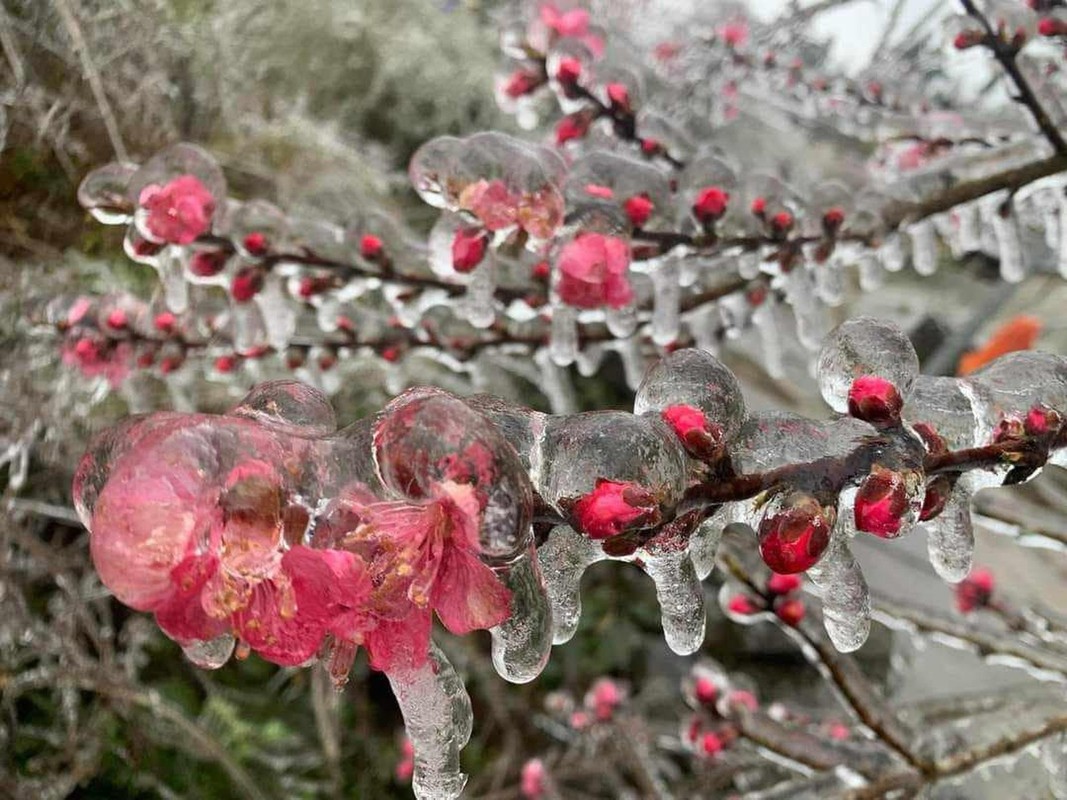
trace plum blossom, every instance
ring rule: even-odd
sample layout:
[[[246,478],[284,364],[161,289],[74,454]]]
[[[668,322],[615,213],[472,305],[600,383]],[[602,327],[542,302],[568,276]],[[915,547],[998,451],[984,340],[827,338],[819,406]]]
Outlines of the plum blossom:
[[[630,260],[630,246],[622,239],[593,232],[579,234],[564,246],[560,252],[557,264],[559,279],[557,290],[563,302],[579,308],[596,308],[606,306],[613,308],[623,308],[633,300],[633,291],[627,276]]]
[[[216,199],[198,178],[192,175],[182,175],[162,186],[155,184],[148,185],[141,191],[138,202],[146,213],[144,224],[147,231],[157,242],[184,245],[190,244],[210,229],[211,221],[216,208]]]
[[[574,502],[572,513],[580,530],[593,539],[609,538],[659,519],[659,507],[651,493],[636,484],[598,479],[593,490]]]

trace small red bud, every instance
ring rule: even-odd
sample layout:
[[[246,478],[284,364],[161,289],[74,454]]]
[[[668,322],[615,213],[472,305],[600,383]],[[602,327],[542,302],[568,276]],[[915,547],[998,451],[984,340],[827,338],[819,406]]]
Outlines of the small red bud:
[[[952,482],[947,476],[941,475],[933,478],[928,482],[919,518],[923,522],[934,518],[941,514],[947,504],[952,488]]]
[[[850,415],[880,427],[898,424],[904,401],[893,383],[886,379],[875,375],[863,375],[853,381],[848,394],[848,407]]]
[[[159,331],[163,333],[171,333],[175,328],[177,320],[176,316],[168,311],[158,313],[154,319],[154,327]]]
[[[451,247],[452,259],[452,266],[457,272],[468,273],[474,270],[482,261],[486,253],[488,242],[488,233],[480,228],[461,228],[455,231]]]
[[[778,595],[784,595],[789,594],[800,589],[802,581],[796,574],[784,574],[772,573],[767,582],[767,589],[770,593]]]
[[[766,212],[766,206],[767,202],[764,197],[757,197],[751,202],[750,209],[752,214],[759,217],[763,217]]]
[[[681,404],[668,407],[661,412],[662,417],[680,439],[688,452],[696,458],[705,459],[713,458],[719,454],[723,433],[721,426],[708,420],[705,414],[694,406]]]
[[[744,616],[750,616],[757,613],[761,610],[748,596],[739,594],[732,597],[728,603],[728,610],[735,615]]]
[[[628,87],[624,84],[615,82],[607,84],[606,89],[606,94],[613,109],[623,113],[631,113],[631,101]]]
[[[776,604],[775,608],[775,612],[779,619],[788,626],[795,627],[801,622],[805,615],[805,607],[802,601],[798,599],[788,599]]]
[[[988,569],[980,568],[975,568],[968,577],[956,585],[955,591],[957,608],[961,613],[967,613],[989,605],[995,588],[995,580],[993,575]]]
[[[816,564],[829,544],[832,526],[832,511],[823,507],[817,500],[809,495],[797,492],[786,499],[779,510],[764,517],[759,524],[759,548],[763,560],[773,571],[782,575],[789,575],[805,571]]]
[[[383,254],[383,241],[378,237],[371,234],[365,234],[360,241],[360,252],[362,257],[368,260],[376,260]]]
[[[108,315],[106,321],[106,325],[112,329],[121,330],[126,328],[128,324],[128,317],[126,313],[123,309],[113,309]]]
[[[238,357],[231,354],[218,356],[215,361],[214,364],[216,371],[224,374],[233,372],[238,362]]]
[[[922,440],[928,452],[932,454],[939,454],[947,452],[948,448],[944,439],[931,424],[923,422],[919,422],[912,425],[913,430],[917,433]]]
[[[794,217],[789,211],[782,211],[775,214],[772,218],[770,223],[773,231],[778,235],[783,235],[787,233],[793,228],[794,222]]]
[[[624,210],[633,226],[639,228],[645,225],[651,216],[655,206],[647,196],[642,194],[631,197],[626,200],[623,205]]]
[[[224,251],[206,250],[194,252],[189,262],[189,272],[198,277],[212,277],[220,273],[226,265],[227,255]]]
[[[697,679],[694,688],[694,693],[697,701],[704,705],[710,705],[714,703],[718,694],[718,688],[712,680],[705,676]]]
[[[900,533],[904,515],[908,510],[908,500],[904,477],[897,472],[875,465],[871,473],[866,476],[860,486],[856,496],[854,512],[856,529],[887,539],[896,538]]]
[[[251,232],[243,240],[244,249],[250,254],[254,256],[262,256],[267,252],[268,244],[266,236],[261,232]]]
[[[551,271],[550,265],[548,261],[540,261],[533,266],[531,270],[532,277],[536,280],[546,280],[550,277]]]
[[[710,186],[702,189],[698,194],[692,208],[693,213],[697,220],[704,224],[714,222],[723,216],[727,209],[730,198],[730,194],[718,186]]]
[[[263,274],[261,270],[255,267],[244,267],[235,275],[231,284],[231,295],[237,303],[249,302],[263,288]]]
[[[577,58],[567,57],[560,60],[556,73],[556,80],[560,83],[566,85],[571,85],[577,83],[582,73],[582,64]]]

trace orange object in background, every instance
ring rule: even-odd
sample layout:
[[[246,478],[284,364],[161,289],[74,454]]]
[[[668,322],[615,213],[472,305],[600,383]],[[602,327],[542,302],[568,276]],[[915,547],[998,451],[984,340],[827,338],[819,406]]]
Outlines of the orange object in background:
[[[963,355],[959,360],[957,375],[967,375],[993,360],[1009,352],[1031,349],[1042,331],[1043,326],[1040,320],[1032,316],[1020,315],[1009,320],[995,330],[984,345]]]

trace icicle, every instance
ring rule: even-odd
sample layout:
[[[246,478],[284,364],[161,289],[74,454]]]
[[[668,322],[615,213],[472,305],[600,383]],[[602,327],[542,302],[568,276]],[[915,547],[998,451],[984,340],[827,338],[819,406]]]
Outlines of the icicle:
[[[1040,752],[1041,762],[1048,776],[1048,786],[1052,796],[1058,800],[1067,800],[1067,734],[1061,732],[1045,738],[1040,745]]]
[[[232,634],[226,633],[214,639],[207,641],[196,641],[182,646],[182,650],[187,659],[196,666],[203,669],[217,669],[226,664],[233,652],[235,645],[235,639]]]
[[[982,242],[979,209],[977,203],[969,203],[957,207],[955,211],[959,225],[958,237],[961,251],[965,253],[974,253],[982,251]]]
[[[897,272],[903,269],[905,262],[905,257],[901,238],[898,233],[894,232],[886,235],[885,239],[878,249],[878,255],[885,270],[889,272]]]
[[[176,314],[183,314],[188,308],[189,303],[188,292],[188,284],[185,277],[185,270],[184,261],[186,254],[183,248],[175,246],[168,246],[160,253],[159,257],[154,263],[162,286],[164,302],[167,308]]]
[[[1027,272],[1018,221],[1013,204],[1009,200],[1006,206],[998,203],[991,216],[994,233],[996,237],[1001,279],[1009,283],[1018,283],[1025,278]]]
[[[710,517],[702,521],[690,537],[689,548],[689,555],[693,562],[696,575],[702,582],[714,571],[718,547],[721,540],[724,528],[728,521],[728,506],[723,506]]]
[[[864,252],[858,256],[857,261],[859,284],[862,291],[875,291],[884,284],[885,276],[883,267],[874,253]]]
[[[337,298],[332,294],[319,295],[316,299],[316,321],[320,330],[327,333],[335,332],[338,328],[338,319],[340,315],[340,304]]]
[[[1058,245],[1057,260],[1057,266],[1059,274],[1063,277],[1067,278],[1067,195],[1062,192],[1059,195],[1059,229],[1060,233]]]
[[[549,352],[554,363],[562,367],[569,366],[576,359],[579,346],[577,316],[577,310],[570,306],[560,303],[553,305],[549,345]]]
[[[654,343],[663,346],[673,343],[678,337],[680,322],[679,318],[681,297],[678,271],[678,261],[673,258],[667,258],[660,261],[651,274],[653,285],[653,306],[651,324],[651,337]]]
[[[540,380],[539,388],[549,402],[550,410],[556,414],[564,414],[573,413],[577,407],[576,398],[565,369],[557,365],[550,356],[549,350],[542,348],[535,354],[534,359],[540,370]]]
[[[616,338],[626,338],[632,335],[637,326],[637,314],[636,305],[631,304],[619,309],[609,308],[605,310],[605,319],[609,332]]]
[[[547,593],[552,606],[553,640],[554,644],[563,644],[572,638],[580,622],[581,608],[580,583],[585,570],[603,557],[599,547],[566,525],[553,527],[546,541],[538,550],[538,558],[542,566]]]
[[[938,214],[931,217],[930,219],[938,236],[949,245],[950,252],[953,258],[958,259],[962,258],[966,254],[962,247],[958,227],[952,216],[948,214]]]
[[[460,312],[473,327],[484,329],[490,327],[495,320],[494,296],[496,287],[496,269],[495,260],[488,255],[470,274],[465,295],[460,302]]]
[[[687,318],[688,327],[696,345],[700,349],[716,355],[720,349],[721,316],[717,304],[709,303],[703,307],[690,313]]]
[[[246,353],[260,346],[265,338],[264,324],[260,310],[254,303],[234,303],[231,308],[233,331],[233,346],[235,351],[242,354]]]
[[[759,276],[761,270],[762,258],[759,250],[747,250],[740,253],[737,257],[737,268],[739,276],[747,280],[751,280]]]
[[[970,492],[961,484],[957,484],[942,512],[936,518],[921,523],[928,533],[928,553],[933,568],[942,579],[955,584],[965,578],[971,569],[974,551],[974,538],[970,508]]]
[[[466,783],[466,777],[460,770],[460,751],[469,738],[473,719],[469,698],[452,666],[442,652],[433,643],[426,663],[417,668],[399,669],[387,675],[404,719],[406,732],[414,747],[414,772],[412,784],[417,800],[453,800],[459,797]]]
[[[606,350],[604,344],[594,342],[586,346],[578,355],[576,363],[579,374],[585,377],[591,377],[597,374],[603,361]]]
[[[699,650],[704,640],[706,621],[705,597],[703,587],[696,573],[688,551],[683,549],[660,552],[643,551],[640,557],[644,570],[654,582],[661,613],[661,622],[666,642],[672,651],[679,655],[689,655]]]
[[[907,231],[912,243],[912,262],[916,272],[923,276],[929,276],[936,272],[938,264],[938,253],[936,232],[933,223],[928,219],[917,222],[910,226]]]
[[[619,354],[624,368],[624,375],[627,385],[631,390],[636,391],[642,380],[646,371],[646,360],[641,346],[640,337],[634,336],[629,338],[615,341],[614,347]]]
[[[752,319],[754,326],[758,332],[762,346],[763,366],[769,376],[776,379],[784,377],[783,355],[781,337],[776,316],[776,301],[771,294],[755,309]]]
[[[839,652],[851,652],[859,648],[867,639],[870,628],[870,598],[867,584],[860,568],[849,548],[846,527],[850,527],[855,490],[842,493],[839,519],[828,548],[816,566],[807,571],[808,576],[820,590],[825,630]]]
[[[823,263],[814,265],[817,296],[827,305],[833,307],[840,305],[844,300],[845,291],[843,266],[837,256],[833,255]]]
[[[827,331],[825,315],[816,295],[813,278],[807,267],[797,265],[785,278],[786,301],[792,306],[796,320],[797,338],[808,350],[819,350]]]
[[[492,659],[498,675],[513,683],[526,683],[537,677],[547,664],[553,642],[553,622],[552,609],[534,546],[531,543],[529,550],[507,565],[494,567],[494,571],[512,593],[511,617],[500,625],[490,630],[492,641]]]
[[[282,277],[272,273],[265,278],[263,288],[256,295],[254,299],[260,310],[266,336],[267,343],[276,350],[284,352],[296,331],[296,314],[291,300],[285,290]]]

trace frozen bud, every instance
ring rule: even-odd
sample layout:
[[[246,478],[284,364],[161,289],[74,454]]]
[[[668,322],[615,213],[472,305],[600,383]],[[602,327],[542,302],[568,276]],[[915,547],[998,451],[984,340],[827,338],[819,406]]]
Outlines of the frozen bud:
[[[839,207],[832,207],[823,214],[822,222],[824,230],[829,236],[834,236],[840,229],[843,224],[845,218],[845,214],[843,209]]]
[[[1063,36],[1067,36],[1067,20],[1060,17],[1051,16],[1042,18],[1038,24],[1038,33],[1043,36],[1050,37]]]
[[[196,277],[212,277],[220,273],[226,265],[227,255],[224,251],[212,250],[196,251],[189,260],[189,271]]]
[[[697,701],[703,705],[712,705],[716,701],[718,694],[718,688],[711,678],[706,676],[702,676],[697,678],[694,685],[694,694]]]
[[[848,410],[850,415],[880,427],[895,425],[900,422],[900,414],[903,407],[903,400],[896,388],[889,380],[875,375],[863,375],[853,381],[848,393]]]
[[[699,192],[692,206],[692,211],[695,218],[703,224],[713,223],[722,217],[726,212],[730,198],[729,193],[717,186],[711,186],[703,189]]]
[[[363,258],[369,260],[376,260],[381,257],[383,250],[383,242],[379,237],[372,234],[366,234],[361,237],[360,244],[360,253]]]
[[[805,615],[805,607],[803,602],[798,599],[783,599],[775,603],[774,610],[779,619],[785,624],[791,627],[795,627],[801,622]]]
[[[483,259],[487,250],[488,236],[487,232],[480,228],[467,228],[461,227],[456,229],[451,247],[453,269],[461,273],[470,273]]]
[[[760,553],[767,566],[780,575],[790,575],[808,570],[818,562],[829,543],[835,515],[832,509],[825,507],[810,495],[800,492],[781,493],[770,501],[769,508],[759,525],[759,543]]]
[[[1058,431],[1062,423],[1062,419],[1058,411],[1042,404],[1033,406],[1028,412],[1024,421],[1024,428],[1026,433],[1032,436],[1041,436]]]
[[[649,219],[654,209],[654,205],[647,195],[642,194],[631,197],[626,200],[623,205],[624,210],[633,226],[639,228],[643,226]]]
[[[250,302],[263,287],[264,279],[262,270],[253,266],[249,266],[238,271],[231,282],[231,295],[236,302],[243,303]]]
[[[619,238],[591,232],[579,234],[560,249],[557,263],[558,275],[557,291],[561,300],[566,304],[580,308],[597,308],[605,306],[618,309],[627,305],[633,300],[633,292],[627,276],[630,262],[630,250],[627,242]]]
[[[146,213],[144,220],[144,229],[158,242],[185,245],[191,243],[210,229],[211,220],[216,208],[216,200],[200,180],[192,175],[181,175],[163,186],[151,184],[141,190],[138,203]]]
[[[986,568],[976,568],[962,581],[955,586],[955,597],[958,610],[963,613],[968,613],[980,608],[986,607],[990,604],[995,587],[995,580],[993,574]]]
[[[172,333],[176,327],[177,319],[173,313],[169,312],[160,312],[154,319],[153,324],[156,330],[166,334]]]
[[[216,358],[214,365],[216,371],[225,374],[233,372],[238,363],[238,356],[231,354],[225,354]]]
[[[268,251],[268,241],[265,233],[258,232],[252,232],[246,235],[243,241],[244,248],[251,256],[262,256]]]
[[[795,220],[792,214],[787,211],[780,211],[772,216],[770,223],[773,234],[777,236],[783,236],[790,232],[794,226]]]
[[[538,261],[531,269],[531,277],[536,280],[543,281],[548,279],[551,274],[551,268],[548,261]]]
[[[696,458],[706,459],[714,457],[721,452],[721,446],[723,442],[723,432],[721,426],[709,421],[701,410],[691,405],[672,405],[662,411],[661,416],[674,431],[690,454]]]
[[[663,148],[662,143],[655,139],[650,137],[641,139],[640,146],[642,152],[646,157],[651,157],[663,152]]]
[[[894,538],[900,535],[905,516],[910,510],[907,488],[903,476],[898,472],[875,465],[870,474],[866,476],[860,485],[855,499],[854,516],[856,529],[887,539]]]
[[[951,495],[953,486],[951,479],[943,475],[933,477],[928,483],[919,516],[920,521],[926,521],[937,517],[944,509]]]
[[[540,800],[545,794],[545,776],[546,772],[543,762],[539,759],[530,759],[524,763],[521,772],[520,790],[522,797],[526,800]]]
[[[767,199],[761,196],[753,199],[750,205],[750,212],[754,215],[762,219],[766,215]]]
[[[128,325],[128,316],[125,310],[121,309],[114,309],[107,315],[106,322],[107,327],[117,330],[124,330]]]
[[[819,355],[817,366],[818,383],[822,396],[835,411],[845,413],[849,411],[850,397],[854,382],[861,377],[880,378],[893,385],[901,398],[907,398],[919,373],[918,356],[905,333],[892,324],[868,317],[858,317],[841,324],[827,336]]]
[[[597,479],[594,490],[575,501],[571,513],[577,528],[592,539],[610,538],[626,531],[657,524],[661,517],[658,502],[651,492],[635,484]]]
[[[768,578],[766,587],[769,592],[776,595],[786,595],[801,589],[802,581],[796,574],[782,574],[774,573]]]
[[[994,443],[999,443],[1022,440],[1025,434],[1024,422],[1020,418],[1013,416],[1008,416],[1001,419],[994,430],[993,439]]]
[[[540,86],[542,82],[541,76],[535,72],[521,69],[517,69],[508,76],[503,85],[503,91],[506,96],[513,99],[519,98],[532,92]]]
[[[582,66],[581,61],[576,58],[570,57],[565,57],[560,60],[556,71],[556,79],[560,84],[567,85],[572,85],[577,83],[582,73]]]
[[[619,113],[627,114],[632,113],[631,99],[628,87],[624,83],[608,83],[605,90],[610,104],[613,110]]]
[[[580,139],[584,137],[588,131],[590,122],[589,115],[579,112],[564,117],[560,120],[555,129],[556,140],[557,144],[562,145],[570,141]]]

